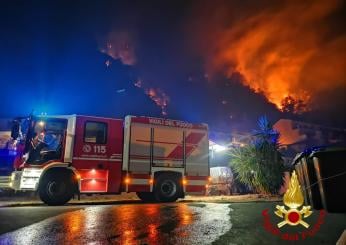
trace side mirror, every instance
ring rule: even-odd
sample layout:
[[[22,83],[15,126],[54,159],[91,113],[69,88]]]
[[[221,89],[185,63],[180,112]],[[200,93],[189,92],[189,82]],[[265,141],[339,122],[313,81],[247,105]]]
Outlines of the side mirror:
[[[11,130],[11,136],[13,139],[17,139],[19,136],[20,125],[18,121],[13,121],[12,127]]]

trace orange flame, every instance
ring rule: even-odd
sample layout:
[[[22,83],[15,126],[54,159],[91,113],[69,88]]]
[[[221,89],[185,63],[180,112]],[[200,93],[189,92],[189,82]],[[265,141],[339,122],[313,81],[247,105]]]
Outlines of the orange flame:
[[[200,50],[205,56],[207,64],[208,73],[223,72],[229,77],[236,73],[240,73],[244,78],[242,83],[257,92],[263,93],[269,101],[275,104],[280,110],[284,109],[283,101],[287,98],[292,98],[291,102],[304,102],[308,107],[304,106],[292,107],[297,111],[305,111],[312,107],[314,101],[318,101],[318,94],[323,91],[335,89],[346,85],[346,37],[345,32],[336,32],[331,35],[330,16],[341,8],[343,1],[336,0],[308,1],[293,1],[275,2],[271,5],[263,5],[254,7],[234,1],[221,2],[221,6],[212,6],[208,4],[200,9],[192,22],[192,28],[188,31],[200,30],[199,40]],[[204,18],[207,12],[210,17]]]
[[[297,208],[303,204],[304,202],[304,200],[302,192],[300,188],[299,182],[296,174],[294,170],[293,172],[290,180],[289,187],[285,194],[284,193],[283,201],[285,205],[293,209]]]
[[[168,115],[167,114],[167,107],[170,99],[169,97],[162,89],[158,88],[144,88],[143,80],[139,79],[133,85],[139,88],[142,88],[147,96],[159,107],[161,108],[161,114],[164,116]]]

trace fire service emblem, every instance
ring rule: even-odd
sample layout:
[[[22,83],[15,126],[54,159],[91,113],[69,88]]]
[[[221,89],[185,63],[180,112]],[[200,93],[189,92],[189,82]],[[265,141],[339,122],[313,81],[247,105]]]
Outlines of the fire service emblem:
[[[89,153],[91,150],[91,146],[89,145],[84,145],[82,149],[84,153]]]
[[[275,214],[280,217],[285,219],[277,224],[278,228],[280,228],[287,224],[293,226],[301,225],[308,229],[309,224],[302,219],[309,217],[312,213],[309,206],[304,206],[299,210],[299,207],[303,206],[304,201],[303,195],[298,180],[296,173],[293,171],[290,181],[288,189],[284,195],[283,200],[285,206],[278,205],[277,204]],[[290,209],[286,209],[286,205]]]

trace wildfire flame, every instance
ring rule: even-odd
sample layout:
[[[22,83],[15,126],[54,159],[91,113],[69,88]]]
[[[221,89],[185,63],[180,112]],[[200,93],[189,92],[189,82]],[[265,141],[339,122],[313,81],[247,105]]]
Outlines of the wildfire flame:
[[[136,42],[132,33],[128,31],[112,31],[106,36],[104,40],[100,41],[99,48],[100,52],[104,53],[111,57],[115,60],[119,60],[125,65],[135,66],[137,61],[135,51]],[[154,88],[143,83],[142,79],[138,79],[138,80],[134,82],[134,86],[142,89],[147,96],[161,109],[161,113],[163,116],[167,115],[167,106],[170,99],[168,95],[160,88]],[[112,65],[112,61],[108,58],[105,62],[106,67],[108,68]],[[123,90],[119,90],[120,93]]]
[[[196,8],[197,16],[193,17],[190,31],[198,38],[199,50],[205,57],[208,73],[224,73],[228,78],[237,73],[241,74],[243,78],[241,82],[256,92],[263,93],[269,101],[275,104],[280,110],[284,110],[285,102],[290,103],[292,110],[296,112],[309,110],[313,106],[319,107],[314,103],[319,101],[319,95],[324,92],[345,87],[346,83],[346,37],[345,32],[331,25],[331,16],[342,8],[342,1],[334,0],[308,1],[278,1],[267,4],[263,2],[251,5],[237,1],[221,1]],[[301,104],[296,107],[295,103]],[[196,35],[196,31],[201,33]]]
[[[293,209],[297,208],[303,204],[304,202],[304,200],[302,192],[300,188],[299,182],[296,174],[294,170],[293,172],[290,180],[289,187],[285,194],[284,193],[283,201],[285,205]]]
[[[157,106],[161,108],[161,114],[164,116],[168,115],[167,114],[167,107],[170,99],[169,97],[162,89],[158,88],[145,88],[144,85],[143,81],[140,79],[138,79],[133,85],[139,88],[142,88],[147,96],[153,101],[154,101]]]
[[[167,113],[166,109],[168,104],[169,98],[165,92],[158,88],[148,88],[150,89],[146,89],[145,92],[155,103],[155,104],[161,108],[161,113],[163,116],[167,115]]]

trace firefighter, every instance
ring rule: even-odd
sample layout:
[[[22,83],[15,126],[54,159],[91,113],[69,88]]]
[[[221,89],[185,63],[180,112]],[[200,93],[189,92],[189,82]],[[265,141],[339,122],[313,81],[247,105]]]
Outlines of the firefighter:
[[[29,157],[30,161],[34,161],[38,162],[42,160],[44,161],[51,160],[59,158],[59,152],[58,152],[61,147],[61,135],[56,132],[51,131],[47,131],[43,126],[42,128],[38,128],[34,131],[36,131],[36,135],[31,142],[31,144],[34,150]]]
[[[44,129],[41,136],[39,138],[38,136],[38,141],[43,144],[45,145],[42,150],[49,151],[57,151],[58,148],[60,143],[60,139],[61,135],[59,135],[53,132],[48,132]]]

